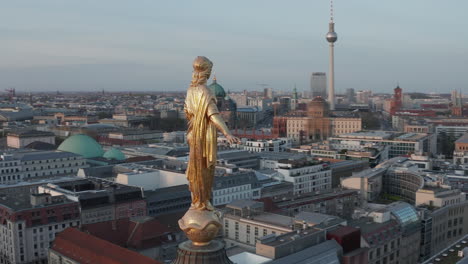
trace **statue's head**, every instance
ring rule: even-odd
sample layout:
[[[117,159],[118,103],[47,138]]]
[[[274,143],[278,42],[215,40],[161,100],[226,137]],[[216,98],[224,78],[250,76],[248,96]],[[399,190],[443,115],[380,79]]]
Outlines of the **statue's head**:
[[[203,84],[205,84],[208,79],[209,79],[213,65],[213,63],[207,58],[203,56],[199,56],[197,57],[196,57],[193,63],[193,68],[194,70],[192,75],[192,79],[191,86],[197,86]]]

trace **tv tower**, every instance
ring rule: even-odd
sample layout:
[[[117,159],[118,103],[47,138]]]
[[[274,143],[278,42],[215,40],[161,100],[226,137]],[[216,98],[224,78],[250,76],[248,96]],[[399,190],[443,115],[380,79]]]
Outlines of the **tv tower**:
[[[329,24],[329,31],[326,36],[326,38],[329,43],[329,73],[328,98],[330,106],[330,110],[335,110],[335,104],[334,83],[334,44],[337,40],[337,35],[335,31],[334,30],[333,9],[333,0],[331,0],[330,11],[330,16],[331,16]]]

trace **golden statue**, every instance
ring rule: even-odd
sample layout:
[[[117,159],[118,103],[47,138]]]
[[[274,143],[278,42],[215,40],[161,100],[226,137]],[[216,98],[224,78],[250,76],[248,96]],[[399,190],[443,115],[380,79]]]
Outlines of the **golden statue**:
[[[188,89],[184,107],[188,124],[187,140],[189,144],[190,150],[188,166],[186,173],[192,197],[192,203],[190,208],[181,220],[179,220],[179,225],[193,243],[198,246],[207,245],[217,234],[221,226],[220,221],[220,213],[214,210],[210,202],[214,177],[214,172],[217,159],[217,129],[220,130],[231,144],[239,142],[239,139],[233,136],[220,115],[216,105],[216,98],[211,91],[207,88],[206,83],[210,76],[213,64],[207,57],[198,56],[193,63],[193,70],[192,80]]]

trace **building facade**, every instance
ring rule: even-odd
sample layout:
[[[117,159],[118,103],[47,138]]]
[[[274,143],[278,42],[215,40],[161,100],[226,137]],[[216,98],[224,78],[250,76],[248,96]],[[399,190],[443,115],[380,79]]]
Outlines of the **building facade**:
[[[19,151],[11,153],[5,153],[0,156],[0,184],[14,184],[29,179],[37,177],[47,177],[71,175],[76,175],[79,169],[89,167],[83,157],[79,155],[67,152],[53,151]]]
[[[47,263],[47,256],[49,245],[54,241],[55,235],[69,226],[80,226],[80,214],[79,203],[71,200],[63,196],[52,196],[48,194],[42,194],[32,193],[28,190],[24,190],[11,194],[0,194],[2,198],[0,201],[0,231],[1,235],[0,244],[0,263],[20,264],[35,263]]]
[[[15,149],[23,148],[34,142],[41,142],[53,145],[55,145],[55,136],[54,134],[50,132],[34,131],[21,131],[23,132],[18,132],[8,133],[7,138],[7,146],[11,148],[17,148]]]
[[[52,197],[65,195],[68,199],[79,202],[81,213],[81,223],[86,224],[120,219],[147,215],[147,208],[142,189],[138,187],[128,186],[96,178],[86,178],[86,179],[39,186],[38,191],[40,193],[53,195]]]
[[[327,80],[326,73],[322,72],[313,72],[311,75],[311,81],[310,85],[311,89],[311,98],[320,97],[324,98],[325,100],[327,97]]]
[[[294,194],[315,193],[331,190],[331,169],[327,164],[323,163],[304,160],[294,161],[288,160],[278,161],[277,169],[278,173],[282,176],[284,181],[290,182],[294,184]]]

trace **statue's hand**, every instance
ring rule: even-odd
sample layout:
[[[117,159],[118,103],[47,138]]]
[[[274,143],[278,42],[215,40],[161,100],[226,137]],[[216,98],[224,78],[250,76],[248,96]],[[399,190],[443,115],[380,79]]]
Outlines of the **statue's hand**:
[[[229,144],[236,144],[240,143],[240,139],[232,135],[233,134],[229,134],[227,135],[226,136],[227,140]]]

